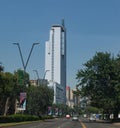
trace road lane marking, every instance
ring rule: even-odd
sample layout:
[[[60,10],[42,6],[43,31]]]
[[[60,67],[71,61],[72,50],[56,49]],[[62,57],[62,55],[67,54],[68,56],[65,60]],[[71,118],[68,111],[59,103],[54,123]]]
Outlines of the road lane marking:
[[[82,125],[82,128],[87,128],[84,123],[80,120],[80,124]]]

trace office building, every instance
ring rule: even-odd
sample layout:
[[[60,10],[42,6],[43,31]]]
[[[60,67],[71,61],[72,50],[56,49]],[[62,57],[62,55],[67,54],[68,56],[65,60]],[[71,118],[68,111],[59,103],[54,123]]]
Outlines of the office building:
[[[62,21],[62,25],[53,25],[50,30],[50,34],[49,41],[46,42],[45,51],[45,73],[46,71],[45,79],[47,79],[49,83],[49,85],[53,87],[54,89],[54,103],[66,103],[66,30],[64,25],[64,21]]]

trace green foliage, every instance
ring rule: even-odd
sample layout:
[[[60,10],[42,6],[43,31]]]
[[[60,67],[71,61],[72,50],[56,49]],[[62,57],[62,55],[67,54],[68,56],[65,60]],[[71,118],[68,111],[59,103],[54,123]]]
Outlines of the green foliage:
[[[5,110],[5,106],[7,109],[6,105],[7,101],[9,104],[9,98],[10,100],[13,96],[14,99],[15,95],[15,91],[14,93],[16,86],[15,87],[16,84],[14,75],[8,72],[1,72],[0,75],[0,115],[1,115],[5,114],[5,116],[7,111]],[[10,108],[10,105],[9,107]]]
[[[54,108],[59,108],[57,109],[62,111],[62,115],[61,116],[63,115],[70,114],[73,112],[73,109],[67,105],[65,104],[52,104],[52,107],[53,111],[56,109]],[[60,113],[59,112],[59,114],[60,114]],[[53,112],[53,113],[54,113],[54,112]]]
[[[30,121],[34,121],[39,120],[41,119],[37,116],[28,115],[20,114],[22,115],[18,114],[16,115],[2,116],[0,116],[0,123],[4,123],[17,122]]]
[[[15,108],[16,100],[20,101],[20,92],[24,92],[23,91],[27,92],[27,110],[26,112],[30,114],[37,115],[41,114],[46,112],[48,106],[50,106],[53,102],[53,90],[51,89],[46,85],[37,87],[31,86],[26,87],[26,83],[28,83],[29,79],[29,74],[25,73],[21,70],[17,70],[14,74],[12,74],[8,72],[0,72],[0,115],[14,114],[15,110]],[[21,78],[24,82],[24,84],[21,84],[20,82]]]
[[[82,114],[82,110],[81,107],[80,107],[77,105],[75,105],[72,111],[74,115],[75,114],[81,115]]]
[[[21,70],[16,71],[14,74],[7,72],[0,72],[0,115],[13,114],[14,114],[15,110],[15,106],[16,100],[17,98],[19,102],[19,98],[20,92],[26,90],[26,86],[25,85],[23,86],[20,85],[18,81],[19,81],[19,72],[23,73],[23,71]],[[25,74],[28,82],[29,78],[29,76],[26,72]]]
[[[18,70],[14,72],[14,74],[17,80],[17,85],[22,86],[20,87],[23,92],[24,90],[25,92],[27,83],[29,86],[29,74],[20,69],[18,69]]]
[[[1,64],[0,62],[0,71],[1,73],[4,69],[4,68]]]
[[[51,116],[42,116],[42,117],[30,115],[20,114],[15,114],[15,115],[1,116],[0,117],[0,123],[7,123],[18,122],[31,121],[35,121],[49,119],[53,119],[53,117]]]
[[[42,120],[49,119],[53,119],[53,116],[42,116],[41,120],[42,118]]]
[[[51,89],[46,85],[43,86],[41,85],[36,87],[35,86],[31,86],[28,88],[27,95],[27,113],[34,115],[39,115],[45,113],[47,109],[47,107],[52,105],[53,101],[53,90]]]
[[[10,95],[12,90],[13,90],[14,86],[13,83],[14,83],[13,79],[14,81],[14,77],[11,73],[5,72],[7,73],[1,73],[1,77],[0,90],[0,94],[9,95]]]
[[[81,89],[80,92],[82,96],[86,96],[90,98],[91,104],[92,106],[104,109],[105,110],[103,111],[108,113],[112,111],[114,114],[115,112],[117,113],[119,112],[120,104],[120,67],[120,57],[118,54],[117,58],[115,58],[109,53],[107,53],[99,52],[95,54],[95,56],[84,64],[85,68],[81,70],[78,71],[76,79],[77,77],[79,84],[79,85]]]
[[[100,113],[102,112],[102,109],[99,109],[95,107],[89,106],[87,106],[86,109],[87,112],[90,113],[97,113],[95,114]]]

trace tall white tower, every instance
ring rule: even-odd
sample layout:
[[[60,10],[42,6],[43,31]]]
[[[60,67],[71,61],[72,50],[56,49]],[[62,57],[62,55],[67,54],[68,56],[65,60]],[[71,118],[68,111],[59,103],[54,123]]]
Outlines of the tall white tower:
[[[62,21],[62,25],[53,25],[50,30],[50,37],[49,41],[46,42],[45,59],[45,73],[46,71],[45,79],[47,79],[50,84],[52,82],[54,86],[57,85],[54,88],[54,103],[61,103],[59,102],[65,103],[66,101],[66,31],[64,25],[64,21]]]

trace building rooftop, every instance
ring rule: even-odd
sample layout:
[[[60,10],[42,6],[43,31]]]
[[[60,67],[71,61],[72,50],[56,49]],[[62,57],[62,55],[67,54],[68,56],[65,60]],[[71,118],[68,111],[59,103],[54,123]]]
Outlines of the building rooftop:
[[[63,25],[55,24],[51,26],[54,27],[61,27],[63,32],[64,30],[65,32],[65,29]]]

